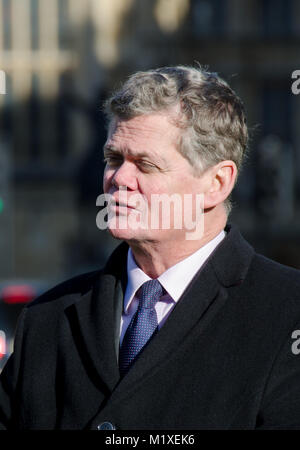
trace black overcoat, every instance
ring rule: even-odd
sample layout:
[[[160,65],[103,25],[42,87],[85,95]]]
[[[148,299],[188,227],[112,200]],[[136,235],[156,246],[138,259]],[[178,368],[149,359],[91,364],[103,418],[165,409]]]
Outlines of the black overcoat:
[[[102,422],[109,422],[118,429],[211,429],[300,428],[300,355],[295,337],[300,329],[300,271],[283,266],[255,253],[236,228],[228,225],[226,236],[214,251],[183,294],[164,325],[149,343],[126,376],[120,380],[117,360],[120,322],[126,277],[127,244],[123,243],[117,248],[103,270],[81,275],[54,288],[24,308],[19,320],[15,341],[15,349],[1,374],[0,395],[0,427],[10,429],[97,429]]]

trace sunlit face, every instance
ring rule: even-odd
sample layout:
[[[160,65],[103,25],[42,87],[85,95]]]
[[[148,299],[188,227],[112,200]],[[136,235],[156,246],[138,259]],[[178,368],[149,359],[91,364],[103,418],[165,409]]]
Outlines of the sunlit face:
[[[106,164],[104,175],[104,192],[112,195],[117,203],[112,209],[118,224],[123,223],[124,226],[109,229],[112,235],[117,238],[127,240],[143,240],[148,241],[173,240],[182,239],[185,229],[161,229],[163,228],[153,229],[150,224],[150,216],[155,213],[151,200],[153,194],[177,194],[181,197],[185,194],[195,194],[205,191],[205,177],[196,177],[189,162],[177,150],[180,137],[180,131],[170,120],[166,114],[155,113],[150,115],[140,116],[128,120],[114,119],[111,123],[106,143],[104,147],[104,153]],[[139,229],[133,229],[129,226],[124,225],[129,215],[138,215],[145,205],[148,209],[147,226]]]

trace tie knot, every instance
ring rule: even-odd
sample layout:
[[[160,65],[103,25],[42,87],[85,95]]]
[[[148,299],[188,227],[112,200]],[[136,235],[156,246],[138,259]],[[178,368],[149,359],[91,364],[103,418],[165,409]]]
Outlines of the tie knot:
[[[155,305],[162,295],[163,291],[162,285],[160,283],[157,279],[153,279],[148,281],[143,284],[139,290],[139,309],[149,309],[154,308]]]

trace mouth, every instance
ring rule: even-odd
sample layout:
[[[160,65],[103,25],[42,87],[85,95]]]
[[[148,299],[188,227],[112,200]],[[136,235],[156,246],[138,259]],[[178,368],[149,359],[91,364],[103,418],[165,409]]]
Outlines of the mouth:
[[[116,201],[112,203],[112,206],[114,206],[122,208],[135,209],[133,206],[131,206],[128,204]]]
[[[109,204],[109,208],[113,213],[120,214],[128,214],[129,210],[134,210],[136,209],[132,206],[128,205],[128,204],[116,201],[112,201],[110,205]]]

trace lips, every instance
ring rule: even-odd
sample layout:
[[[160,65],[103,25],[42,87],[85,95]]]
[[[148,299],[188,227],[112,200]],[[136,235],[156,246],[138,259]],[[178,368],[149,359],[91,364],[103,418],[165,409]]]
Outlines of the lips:
[[[123,209],[125,208],[130,210],[143,211],[146,204],[147,203],[145,197],[141,194],[133,193],[129,193],[126,191],[121,190],[112,192],[114,191],[108,193],[109,197],[109,206],[113,208],[118,208]]]
[[[111,204],[112,207],[125,207],[129,209],[135,209],[134,207],[128,204],[127,204],[113,200],[113,202]]]
[[[112,195],[110,201],[110,205],[114,207],[114,206],[121,207],[125,207],[131,209],[135,209],[135,207],[134,205],[130,205],[127,200],[129,200],[127,196],[126,197],[125,199],[120,199],[118,195],[118,197],[116,197]],[[127,201],[124,201],[125,200]]]
[[[127,203],[116,201],[115,199],[111,199],[109,206],[110,211],[114,214],[121,215],[126,215],[126,216],[132,211],[136,209],[134,207],[127,204]]]

